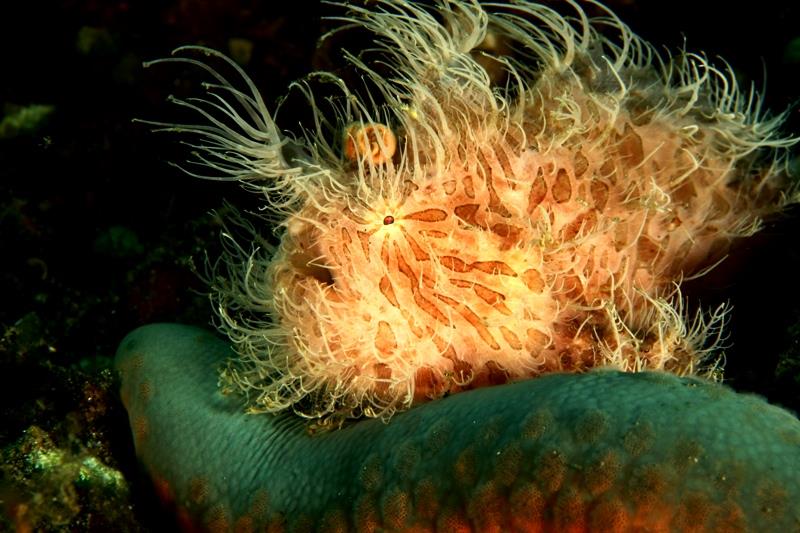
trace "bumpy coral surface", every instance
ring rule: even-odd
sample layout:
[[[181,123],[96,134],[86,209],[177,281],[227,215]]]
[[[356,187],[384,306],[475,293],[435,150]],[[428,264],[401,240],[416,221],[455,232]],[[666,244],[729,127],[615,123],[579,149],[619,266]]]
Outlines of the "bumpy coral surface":
[[[270,217],[284,229],[278,249],[234,244],[215,282],[221,324],[240,355],[224,374],[227,383],[246,392],[255,410],[278,411],[289,408],[307,416],[344,415],[389,416],[398,409],[464,389],[557,371],[581,371],[607,364],[624,370],[663,369],[679,374],[713,373],[714,359],[706,357],[718,338],[724,309],[691,318],[683,312],[678,283],[718,263],[732,239],[756,232],[761,218],[787,201],[776,178],[782,159],[775,149],[792,143],[775,132],[783,117],[763,115],[758,94],[742,92],[727,69],[713,66],[702,56],[682,52],[672,57],[660,56],[611,13],[591,20],[576,5],[571,15],[526,2],[484,10],[477,2],[439,2],[432,11],[406,1],[382,0],[367,8],[351,6],[344,20],[375,34],[377,49],[348,58],[372,90],[360,97],[332,74],[319,73],[297,85],[313,107],[316,124],[292,138],[281,133],[254,86],[234,64],[239,81],[231,83],[214,70],[186,56],[175,60],[197,63],[217,79],[205,100],[182,102],[210,119],[209,125],[168,126],[196,136],[200,167],[186,169],[196,174],[240,180],[265,194]],[[323,103],[314,97],[316,82],[332,86],[340,95]]]
[[[301,419],[288,413],[248,416],[235,397],[220,395],[212,369],[226,356],[230,346],[206,331],[174,324],[156,324],[137,329],[122,341],[115,360],[122,377],[122,396],[129,413],[137,453],[155,482],[159,496],[175,506],[185,531],[443,532],[738,532],[796,531],[800,518],[800,422],[792,415],[761,400],[697,378],[680,378],[661,372],[626,373],[611,371],[550,375],[518,383],[469,391],[398,413],[387,425],[378,420],[361,420],[342,429],[310,435]]]

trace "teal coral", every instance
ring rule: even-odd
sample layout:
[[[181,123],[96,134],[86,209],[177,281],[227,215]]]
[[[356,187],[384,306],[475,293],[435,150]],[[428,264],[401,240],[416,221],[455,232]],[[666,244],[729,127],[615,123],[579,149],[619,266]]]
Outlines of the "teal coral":
[[[213,370],[229,354],[229,345],[197,327],[160,324],[137,329],[123,340],[115,362],[123,377],[122,390],[139,454],[161,494],[203,530],[285,530],[351,531],[460,530],[493,531],[796,531],[800,521],[800,420],[754,396],[736,394],[722,385],[660,373],[627,374],[614,371],[597,371],[581,375],[558,374],[515,384],[463,393],[396,415],[389,424],[370,419],[339,430],[310,436],[302,421],[289,415],[247,416],[236,399],[219,393]]]

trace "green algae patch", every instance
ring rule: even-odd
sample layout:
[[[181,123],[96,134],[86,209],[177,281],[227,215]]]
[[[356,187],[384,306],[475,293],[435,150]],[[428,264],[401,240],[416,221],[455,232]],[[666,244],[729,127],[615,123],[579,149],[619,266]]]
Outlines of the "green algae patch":
[[[0,139],[9,139],[24,135],[35,133],[47,120],[54,111],[55,107],[51,105],[35,104],[24,106],[9,105],[5,105],[4,115],[0,123]]]

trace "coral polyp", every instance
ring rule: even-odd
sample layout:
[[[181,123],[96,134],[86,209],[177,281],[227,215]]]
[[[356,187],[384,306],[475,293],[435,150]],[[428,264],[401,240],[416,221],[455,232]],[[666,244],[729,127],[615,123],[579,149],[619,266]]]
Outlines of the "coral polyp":
[[[205,98],[178,102],[205,116],[206,124],[164,125],[193,136],[199,166],[185,167],[193,175],[241,181],[264,195],[268,217],[283,229],[278,249],[228,241],[228,252],[212,280],[220,324],[239,354],[222,375],[225,384],[246,394],[252,409],[274,412],[290,409],[306,417],[355,416],[389,417],[399,409],[465,389],[560,371],[578,372],[605,365],[629,371],[666,370],[679,375],[714,373],[725,308],[688,317],[678,290],[684,278],[699,275],[722,259],[732,240],[756,232],[763,218],[794,198],[780,178],[784,149],[795,141],[778,133],[784,115],[766,115],[757,92],[741,90],[730,70],[693,53],[659,54],[611,13],[592,19],[571,1],[572,14],[525,2],[483,7],[476,2],[439,2],[431,9],[400,0],[381,0],[366,8],[348,5],[342,24],[360,26],[375,35],[374,49],[347,58],[372,91],[361,96],[333,74],[316,73],[295,87],[307,97],[314,116],[313,125],[291,136],[280,131],[255,87],[238,66],[209,49],[181,48],[174,60],[200,65],[214,78]],[[239,77],[233,82],[194,58],[195,52],[209,56]],[[322,104],[314,95],[317,82],[339,93]]]

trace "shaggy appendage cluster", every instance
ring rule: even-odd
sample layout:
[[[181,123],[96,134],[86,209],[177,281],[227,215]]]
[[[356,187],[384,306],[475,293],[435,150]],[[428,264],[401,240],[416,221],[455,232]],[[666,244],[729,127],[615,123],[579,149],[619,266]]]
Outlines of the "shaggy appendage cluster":
[[[730,72],[713,67],[701,55],[660,56],[612,14],[590,20],[577,6],[573,17],[541,5],[520,3],[489,13],[476,3],[439,2],[433,11],[400,0],[381,0],[369,9],[351,6],[343,20],[375,33],[379,56],[389,71],[378,73],[364,56],[347,56],[374,90],[362,99],[331,73],[312,75],[341,92],[329,115],[315,101],[312,79],[296,84],[316,111],[315,125],[291,140],[279,131],[252,82],[231,62],[249,92],[243,92],[207,65],[184,56],[172,60],[196,63],[216,78],[205,100],[178,102],[204,114],[209,125],[165,125],[169,129],[194,134],[202,170],[187,168],[190,173],[240,181],[264,194],[270,216],[283,230],[278,249],[228,241],[228,253],[213,279],[221,328],[229,335],[239,354],[222,376],[227,384],[246,393],[254,410],[278,411],[290,408],[305,416],[389,416],[397,410],[460,390],[558,371],[581,371],[601,365],[627,370],[662,369],[678,374],[714,373],[725,308],[687,318],[678,290],[683,278],[700,275],[723,258],[731,240],[755,233],[762,218],[794,198],[780,181],[781,150],[795,141],[777,134],[783,116],[764,116],[757,93],[741,91]]]

